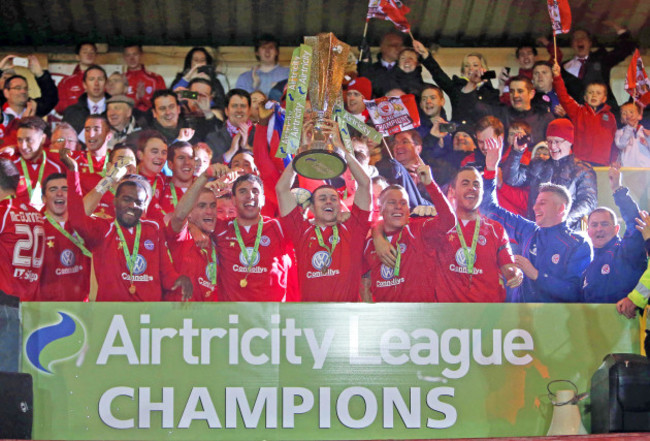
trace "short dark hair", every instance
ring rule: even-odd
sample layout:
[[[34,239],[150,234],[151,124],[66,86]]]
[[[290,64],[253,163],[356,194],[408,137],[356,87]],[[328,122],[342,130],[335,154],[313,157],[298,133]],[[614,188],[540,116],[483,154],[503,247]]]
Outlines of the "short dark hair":
[[[158,98],[163,97],[167,97],[169,96],[174,98],[177,105],[179,105],[179,100],[177,95],[173,90],[169,89],[159,89],[155,91],[154,92],[151,99],[152,106],[155,110],[155,102]]]
[[[91,65],[84,71],[83,76],[83,82],[85,82],[87,78],[88,74],[91,70],[97,70],[101,71],[104,75],[105,79],[109,78],[108,77],[106,72],[104,68],[99,65],[95,64],[94,64],[92,65]]]
[[[476,124],[475,129],[475,134],[481,132],[489,128],[493,128],[495,136],[500,136],[504,134],[504,126],[502,122],[497,118],[493,116],[489,115],[481,118]]]
[[[189,89],[191,89],[192,85],[197,84],[202,84],[210,86],[212,92],[213,88],[213,84],[212,81],[202,78],[198,77],[200,78],[195,78],[190,81],[187,87]]]
[[[588,222],[592,215],[598,212],[602,213],[606,213],[609,214],[612,221],[613,225],[618,225],[618,219],[615,212],[610,208],[608,207],[603,206],[599,206],[594,209],[588,216],[587,220]]]
[[[190,69],[192,60],[194,53],[199,52],[204,52],[206,59],[206,64],[209,66],[213,65],[213,57],[205,48],[201,47],[193,47],[187,54],[184,61],[184,66],[183,70],[186,71]]]
[[[255,52],[263,45],[269,43],[274,43],[276,47],[276,49],[279,49],[280,45],[279,41],[273,34],[267,33],[262,34],[262,35],[255,39],[254,44],[254,48]]]
[[[438,94],[440,98],[444,98],[444,93],[440,87],[432,84],[426,83],[424,83],[424,87],[422,89],[420,96],[421,98],[422,93],[426,90],[427,90],[431,89],[436,91]]]
[[[450,182],[450,188],[456,186],[457,181],[458,177],[462,172],[467,171],[472,171],[476,173],[480,176],[481,174],[479,170],[476,167],[472,166],[467,166],[467,165],[460,168],[453,177]]]
[[[50,174],[43,180],[42,187],[44,191],[47,189],[47,184],[51,181],[57,179],[66,179],[66,174],[62,173],[56,172]]]
[[[113,161],[115,155],[118,151],[127,149],[132,151],[135,156],[135,150],[136,150],[134,146],[126,142],[119,142],[121,143],[117,143],[109,153],[109,162]]]
[[[142,46],[141,44],[132,44],[128,43],[126,44],[125,44],[123,49],[126,50],[127,48],[136,47],[137,47],[140,53],[144,52],[143,51]]]
[[[310,200],[310,201],[313,205],[315,198],[318,191],[326,189],[330,189],[334,190],[337,194],[338,196],[338,192],[337,189],[333,186],[329,184],[323,184],[313,190]],[[339,198],[340,200],[340,195]]]
[[[378,199],[380,206],[383,204],[385,195],[388,191],[395,190],[402,192],[406,194],[408,201],[408,194],[403,186],[396,184],[390,184],[383,188],[381,192],[378,196]]]
[[[259,176],[252,174],[245,174],[238,177],[234,182],[232,186],[232,195],[235,195],[237,188],[245,182],[257,183],[260,187],[263,195],[264,191],[263,182]]]
[[[602,82],[597,81],[593,81],[586,84],[584,89],[584,93],[586,93],[587,89],[591,86],[601,86],[604,90],[606,98],[608,95],[608,88],[606,84]]]
[[[122,179],[116,189],[115,195],[116,199],[120,193],[121,189],[125,186],[133,186],[138,187],[144,190],[147,198],[145,202],[145,207],[147,207],[151,201],[153,196],[153,191],[151,186],[145,177],[141,175],[137,174],[126,174]]]
[[[250,93],[243,89],[238,88],[234,88],[229,91],[226,95],[226,107],[228,106],[233,96],[239,96],[244,98],[247,100],[249,107],[251,104],[251,98]]]
[[[78,43],[75,47],[75,54],[79,55],[81,50],[83,46],[87,45],[91,45],[95,51],[96,53],[97,51],[97,47],[95,43],[87,40],[86,41],[82,41]]]
[[[138,136],[137,143],[137,151],[144,152],[146,145],[150,139],[159,139],[167,145],[168,143],[167,139],[159,132],[155,130],[151,129],[146,129],[141,131],[140,131]]]
[[[551,62],[544,60],[539,60],[541,61],[536,61],[533,65],[533,71],[536,67],[541,66],[545,66],[552,70],[553,66]]]
[[[188,147],[192,149],[193,155],[194,157],[194,150],[191,144],[187,142],[183,141],[175,141],[170,145],[168,149],[167,160],[172,162],[174,158],[177,150]]]
[[[548,182],[539,185],[538,190],[538,194],[545,192],[552,193],[558,195],[562,199],[566,206],[566,213],[569,213],[571,208],[572,203],[572,199],[571,195],[566,187],[564,186]]]
[[[525,76],[521,75],[518,75],[510,79],[510,84],[511,84],[516,81],[519,82],[523,82],[526,84],[526,88],[530,91],[534,90],[534,86],[531,79]]]
[[[105,114],[91,114],[86,117],[85,121],[87,121],[91,119],[94,119],[103,121],[103,123],[105,123],[107,127],[110,127],[110,124]]]
[[[31,129],[38,130],[44,133],[46,133],[48,126],[46,122],[42,118],[35,116],[26,117],[22,118],[18,121],[17,129]]]
[[[520,50],[524,48],[531,48],[534,55],[534,56],[538,56],[538,52],[535,46],[536,45],[529,41],[525,41],[520,43],[517,47],[515,53],[517,59],[519,56]]]
[[[4,84],[4,89],[6,90],[10,89],[10,83],[15,79],[21,79],[26,83],[27,83],[27,79],[23,76],[18,74],[14,74],[8,78],[7,79]]]
[[[519,121],[515,121],[510,124],[509,129],[520,129],[524,131],[526,135],[531,135],[532,133],[532,129],[531,125],[527,123],[528,122],[521,120],[517,120]]]
[[[5,158],[0,158],[0,189],[5,190],[16,191],[20,180],[20,174],[17,168],[14,163],[10,160]]]

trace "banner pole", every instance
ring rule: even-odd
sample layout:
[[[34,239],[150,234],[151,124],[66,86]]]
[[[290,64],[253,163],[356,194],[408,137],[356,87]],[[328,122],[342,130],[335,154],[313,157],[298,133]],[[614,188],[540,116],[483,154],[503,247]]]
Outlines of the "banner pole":
[[[392,153],[391,153],[389,148],[386,142],[384,137],[382,137],[382,142],[391,159],[394,159]]]
[[[554,63],[559,63],[557,59],[557,45],[556,34],[554,30],[552,31],[553,35],[554,53]]]
[[[413,41],[415,41],[415,39],[411,31],[410,32],[410,28],[408,32],[408,33],[412,40]]]
[[[365,24],[362,38],[362,42],[365,42],[368,29],[369,20],[367,17],[366,20]],[[363,49],[362,48],[359,52],[359,57],[358,61],[361,61],[363,53]]]

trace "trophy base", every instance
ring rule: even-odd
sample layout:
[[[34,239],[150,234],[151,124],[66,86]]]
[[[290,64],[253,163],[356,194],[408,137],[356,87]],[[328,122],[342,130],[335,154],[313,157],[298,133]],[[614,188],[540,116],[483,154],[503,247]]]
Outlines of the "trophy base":
[[[342,174],[346,169],[347,165],[344,159],[336,153],[323,150],[310,150],[298,154],[294,159],[292,163],[294,170],[302,176],[311,179],[324,180],[336,178]]]

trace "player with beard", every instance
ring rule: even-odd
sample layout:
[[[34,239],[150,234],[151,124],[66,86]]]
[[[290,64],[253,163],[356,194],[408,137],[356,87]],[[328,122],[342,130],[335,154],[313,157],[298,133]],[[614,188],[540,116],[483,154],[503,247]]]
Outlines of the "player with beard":
[[[218,268],[218,289],[220,300],[225,301],[283,301],[286,295],[287,283],[287,273],[291,262],[287,254],[290,250],[289,244],[277,219],[261,216],[261,210],[265,201],[263,185],[259,177],[251,174],[246,174],[236,179],[232,186],[232,198],[237,214],[233,220],[217,222],[213,236],[217,246]]]
[[[446,238],[437,250],[441,265],[440,280],[436,287],[436,294],[439,302],[505,302],[506,293],[502,277],[506,280],[507,286],[515,288],[523,282],[523,272],[515,266],[507,234],[498,222],[488,219],[479,213],[479,207],[483,198],[483,179],[475,167],[462,167],[450,184],[449,196],[454,205],[457,218],[457,225],[446,232]]]
[[[43,199],[45,206],[44,218],[45,238],[45,250],[40,292],[35,297],[27,300],[40,301],[83,301],[88,298],[90,279],[91,253],[85,246],[83,241],[72,227],[68,219],[68,186],[65,174],[55,173],[48,176],[43,183],[44,190]]]
[[[212,164],[205,172],[201,174],[187,190],[175,207],[165,231],[175,267],[178,272],[189,276],[194,286],[192,301],[217,301],[217,256],[215,244],[209,238],[207,247],[201,247],[196,243],[189,227],[191,225],[198,229],[205,235],[209,236],[214,232],[217,219],[216,198],[214,192],[205,186],[210,179],[217,178],[230,174],[229,179],[234,175],[226,165],[220,164]],[[180,296],[176,294],[169,294],[167,300],[180,300]]]
[[[422,163],[416,170],[420,181],[426,188],[437,210],[437,215],[433,217],[409,218],[410,213],[407,192],[400,186],[392,185],[383,190],[379,196],[379,200],[383,222],[378,225],[373,233],[379,233],[374,243],[372,238],[367,240],[364,252],[364,295],[364,301],[417,302],[436,302],[434,289],[440,269],[432,251],[444,240],[446,232],[455,225],[456,219],[449,203],[432,177],[430,168]],[[385,265],[375,248],[390,247],[388,255],[393,259]]]
[[[79,214],[70,218],[71,225],[84,240],[87,247],[93,254],[98,283],[97,301],[161,301],[163,290],[170,291],[181,288],[184,300],[192,296],[192,281],[185,275],[178,276],[170,260],[163,232],[157,222],[141,218],[152,198],[152,190],[146,179],[138,175],[126,175],[118,186],[114,197],[115,220],[103,219],[82,214],[85,210],[79,183],[79,173],[68,173],[69,203],[69,210]],[[117,167],[122,173],[108,173],[97,185],[95,192],[102,195],[117,182],[126,167]]]
[[[314,190],[309,208],[314,214],[314,224],[304,219],[294,197],[290,192],[296,173],[292,167],[286,167],[276,186],[276,190],[283,228],[295,246],[298,265],[299,287],[302,301],[339,301],[355,302],[360,300],[361,263],[363,252],[363,246],[370,224],[372,193],[371,180],[365,171],[352,154],[343,148],[337,124],[329,120],[322,131],[341,151],[345,151],[345,160],[358,186],[354,195],[354,203],[351,210],[351,217],[346,221],[339,224],[338,215],[341,209],[341,200],[337,191],[331,185],[323,185]],[[308,138],[310,129],[306,128]]]

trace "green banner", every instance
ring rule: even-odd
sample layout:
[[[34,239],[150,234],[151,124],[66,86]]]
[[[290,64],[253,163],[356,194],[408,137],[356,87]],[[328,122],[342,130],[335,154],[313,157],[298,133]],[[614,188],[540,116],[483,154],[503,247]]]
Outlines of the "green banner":
[[[613,305],[513,304],[387,304],[213,303],[23,303],[23,371],[34,375],[34,439],[103,440],[309,440],[418,439],[495,436],[540,436],[548,430],[552,409],[545,392],[548,381],[559,379],[572,380],[583,393],[606,353],[639,351],[638,323],[618,316]],[[584,415],[585,426],[589,429],[589,414]]]
[[[381,133],[369,126],[364,123],[360,120],[355,117],[341,107],[337,107],[334,111],[336,118],[344,121],[358,131],[363,135],[371,139],[378,144],[382,142],[383,137]]]

